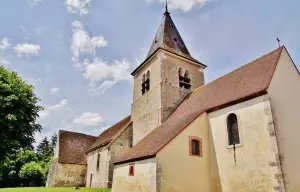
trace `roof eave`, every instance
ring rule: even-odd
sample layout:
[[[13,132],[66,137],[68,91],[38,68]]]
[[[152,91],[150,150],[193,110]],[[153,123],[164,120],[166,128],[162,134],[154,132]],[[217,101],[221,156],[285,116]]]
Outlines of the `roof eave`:
[[[114,165],[122,164],[131,162],[135,161],[139,161],[152,158],[156,156],[156,154],[154,155],[149,155],[142,157],[134,158],[126,160],[118,161],[113,162]]]
[[[109,144],[110,144],[110,142],[114,139],[112,139],[108,140],[108,141],[101,144],[93,148],[89,149],[84,153],[87,154],[93,151],[105,146]]]
[[[148,61],[157,53],[160,49],[173,54],[177,56],[190,61],[198,64],[204,67],[204,68],[208,67],[206,65],[202,63],[195,59],[191,59],[183,56],[175,52],[173,52],[169,50],[159,47],[140,64],[131,74],[133,76],[135,76],[136,72]]]

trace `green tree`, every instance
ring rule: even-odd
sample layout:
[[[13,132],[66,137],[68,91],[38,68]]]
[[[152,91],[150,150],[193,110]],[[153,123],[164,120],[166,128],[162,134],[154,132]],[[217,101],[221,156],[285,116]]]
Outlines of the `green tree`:
[[[51,138],[51,142],[52,152],[51,150],[52,154],[53,156],[54,154],[54,150],[56,146],[57,139],[57,135],[58,134],[54,133]]]
[[[38,163],[34,162],[31,162],[24,165],[23,165],[19,173],[19,176],[21,180],[22,184],[22,186],[30,187],[41,186],[44,184],[45,179],[45,175],[42,168]]]
[[[29,85],[18,76],[16,72],[9,71],[2,66],[0,66],[0,134],[0,161],[4,159],[9,154],[19,149],[32,148],[32,144],[34,141],[34,133],[42,129],[40,125],[36,121],[39,111],[42,110],[42,107],[38,105],[39,98],[34,94],[34,87],[31,85]]]
[[[37,149],[36,150],[40,161],[48,162],[50,159],[52,155],[53,151],[52,147],[50,143],[47,138],[46,136],[37,147]]]
[[[29,150],[21,150],[17,152],[19,153],[14,153],[6,156],[4,161],[0,161],[0,188],[5,187],[17,187],[21,185],[21,182],[19,177],[19,173],[21,169],[21,167],[27,163],[32,162],[37,162],[38,160],[37,156],[33,151]]]

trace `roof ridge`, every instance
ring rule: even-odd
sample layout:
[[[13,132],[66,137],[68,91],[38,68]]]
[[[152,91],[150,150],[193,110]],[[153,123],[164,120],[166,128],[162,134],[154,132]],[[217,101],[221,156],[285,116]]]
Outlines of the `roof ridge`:
[[[78,134],[84,135],[97,138],[97,136],[89,135],[85,133],[77,132],[67,130],[61,129],[60,128],[59,133],[62,132],[66,132]]]
[[[164,123],[154,129],[154,130],[141,140],[129,150],[125,152],[115,159],[114,163],[116,164],[137,159],[153,156],[159,151],[196,119],[200,115],[208,110],[214,109],[218,108],[218,109],[244,101],[248,100],[266,93],[268,84],[272,79],[273,73],[278,64],[284,45],[278,49],[276,49],[240,67],[229,73],[228,73],[217,79],[194,90],[194,91],[187,95],[183,102]]]
[[[107,128],[107,129],[102,132],[97,136],[95,137],[99,137],[104,133],[108,131],[115,126],[121,123],[125,120],[131,116],[132,115],[129,115],[125,117],[119,121],[112,125]]]
[[[279,52],[281,52],[284,46],[282,46],[272,51],[261,56],[256,59],[249,62],[241,66],[240,66],[232,71],[227,73],[220,77],[210,82],[199,87],[191,92],[191,96],[192,95],[197,92],[202,88],[221,79],[234,72],[238,70],[255,62],[258,60],[263,58],[271,54],[272,54],[277,51],[281,49],[281,51]]]

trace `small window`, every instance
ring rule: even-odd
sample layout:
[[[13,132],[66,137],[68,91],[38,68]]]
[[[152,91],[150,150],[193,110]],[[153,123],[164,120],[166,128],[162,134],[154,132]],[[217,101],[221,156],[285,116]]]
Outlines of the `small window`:
[[[134,164],[130,164],[129,167],[129,176],[134,176]]]
[[[182,70],[180,67],[178,71],[179,79],[179,86],[180,88],[191,89],[191,81],[190,74],[188,70],[186,70],[184,74],[182,74]]]
[[[197,140],[192,140],[192,155],[200,155],[200,149],[199,151],[200,147],[200,142]]]
[[[229,115],[228,115],[227,119],[227,123],[228,139],[228,144],[231,145],[235,145],[240,144],[239,130],[238,125],[237,116],[235,114],[231,114]]]
[[[97,157],[97,164],[96,169],[99,170],[100,160],[100,154],[98,154]]]
[[[190,155],[193,156],[198,156],[202,157],[202,140],[198,137],[191,137],[189,138],[190,142],[189,140]]]
[[[147,74],[143,74],[142,81],[142,94],[144,94],[148,91],[150,90],[150,72],[149,70],[145,73]]]

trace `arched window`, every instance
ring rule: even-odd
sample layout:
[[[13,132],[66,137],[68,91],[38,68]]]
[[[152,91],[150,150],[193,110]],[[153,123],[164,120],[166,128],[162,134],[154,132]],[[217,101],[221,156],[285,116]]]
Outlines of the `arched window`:
[[[181,77],[183,76],[183,72],[182,68],[179,67],[178,70],[178,76]]]
[[[143,74],[142,78],[142,82],[143,84],[146,80],[146,76],[147,75]]]
[[[190,74],[188,70],[186,70],[184,76],[186,79],[190,79]]]
[[[179,76],[179,85],[182,89],[182,87],[186,89],[191,89],[191,81],[190,74],[188,70],[186,70],[184,74],[182,74],[182,70],[180,67],[178,72]]]
[[[193,136],[192,136],[190,137],[189,138],[189,144],[190,156],[198,156],[202,157],[202,142],[201,138]]]
[[[150,71],[148,70],[146,74],[146,78],[147,80],[150,79]]]
[[[228,144],[231,145],[235,145],[240,144],[239,131],[237,117],[236,115],[232,113],[233,114],[229,114],[227,118],[227,123],[228,139]]]
[[[150,86],[150,70],[149,70],[145,73],[147,74],[143,74],[142,81],[142,94],[145,94],[148,90],[149,92]]]

